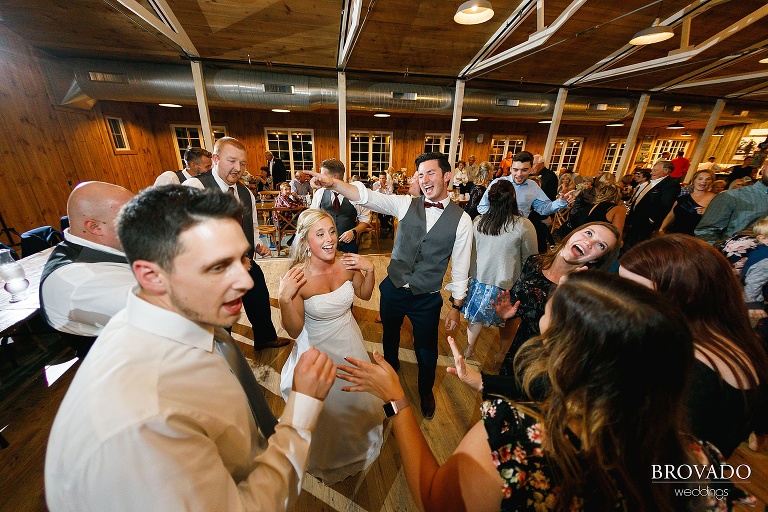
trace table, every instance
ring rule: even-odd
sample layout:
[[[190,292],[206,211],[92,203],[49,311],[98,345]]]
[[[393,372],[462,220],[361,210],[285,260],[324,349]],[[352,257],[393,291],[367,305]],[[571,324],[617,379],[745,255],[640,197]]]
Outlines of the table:
[[[280,255],[282,248],[282,240],[285,235],[296,233],[296,222],[300,213],[307,208],[303,206],[290,208],[291,207],[275,207],[274,202],[268,203],[261,203],[256,203],[256,210],[262,214],[263,222],[259,225],[263,226],[271,223],[274,225],[276,234],[276,244],[277,254]],[[278,221],[275,226],[274,218],[277,217]]]
[[[20,302],[10,303],[11,294],[0,288],[0,335],[22,324],[37,314],[40,308],[39,299],[39,288],[41,275],[53,247],[40,252],[19,260],[25,271],[26,277],[30,284],[26,292],[26,298]]]

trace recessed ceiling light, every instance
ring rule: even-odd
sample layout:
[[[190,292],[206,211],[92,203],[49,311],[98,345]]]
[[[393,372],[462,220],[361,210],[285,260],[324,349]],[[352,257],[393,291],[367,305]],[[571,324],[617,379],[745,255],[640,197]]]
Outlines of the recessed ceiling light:
[[[553,122],[550,120],[541,120],[537,123],[542,124],[550,124]]]
[[[454,21],[457,23],[467,25],[471,25],[483,23],[491,19],[494,15],[494,11],[491,4],[488,0],[469,0],[460,5],[454,17]]]
[[[169,103],[160,103],[159,106],[167,107],[172,108],[180,108],[183,106],[181,105]]]
[[[386,118],[390,117],[390,115],[389,113],[379,112],[374,114],[374,117]]]
[[[466,117],[461,119],[463,120],[461,121],[468,122],[473,122],[478,121],[478,118],[474,117]]]
[[[289,109],[285,109],[276,108],[272,109],[272,112],[281,113],[289,113],[290,111]]]
[[[610,122],[605,125],[608,127],[624,127],[623,122],[619,121],[613,121],[615,122]]]

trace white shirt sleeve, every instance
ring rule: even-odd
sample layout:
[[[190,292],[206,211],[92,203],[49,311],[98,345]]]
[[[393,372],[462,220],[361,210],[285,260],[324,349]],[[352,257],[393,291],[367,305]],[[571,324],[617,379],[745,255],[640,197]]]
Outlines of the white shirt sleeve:
[[[197,178],[192,178],[185,180],[182,184],[183,186],[187,186],[204,190],[205,188],[201,181]]]
[[[164,171],[156,180],[153,186],[168,185],[179,185],[180,182],[178,177],[174,171]]]
[[[451,282],[444,288],[449,291],[454,299],[460,300],[466,297],[468,285],[468,274],[470,265],[473,237],[473,229],[472,220],[465,211],[462,216],[457,227],[456,237],[452,251],[451,264]]]
[[[320,204],[322,200],[323,195],[326,189],[324,188],[320,188],[314,192],[311,203],[310,208],[316,209],[320,209]]]
[[[351,184],[357,187],[360,195],[360,200],[351,202],[356,205],[363,205],[373,211],[389,215],[395,216],[400,220],[406,215],[411,203],[412,198],[410,196],[388,195],[383,194],[369,190],[360,182],[354,182]]]

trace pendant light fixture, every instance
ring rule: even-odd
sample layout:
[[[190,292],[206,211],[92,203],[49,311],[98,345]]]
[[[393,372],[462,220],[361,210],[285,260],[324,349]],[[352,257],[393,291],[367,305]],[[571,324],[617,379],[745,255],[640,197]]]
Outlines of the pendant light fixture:
[[[661,0],[660,3],[656,19],[650,27],[637,32],[629,42],[630,45],[638,46],[652,44],[666,40],[674,36],[674,33],[670,27],[666,26],[659,26],[661,13],[663,5],[663,0]]]
[[[495,15],[491,3],[487,0],[469,0],[460,5],[454,17],[454,21],[459,24],[467,25],[471,25],[483,23],[489,20]]]
[[[685,127],[684,125],[679,122],[679,120],[676,120],[675,123],[673,123],[667,126],[667,129],[684,129]]]

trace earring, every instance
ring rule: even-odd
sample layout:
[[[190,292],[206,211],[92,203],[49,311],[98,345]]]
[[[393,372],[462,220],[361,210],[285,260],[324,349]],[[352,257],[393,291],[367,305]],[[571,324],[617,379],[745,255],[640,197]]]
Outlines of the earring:
[[[311,256],[311,250],[308,246],[307,249],[307,256]]]

